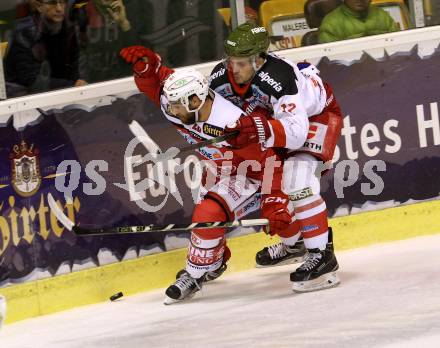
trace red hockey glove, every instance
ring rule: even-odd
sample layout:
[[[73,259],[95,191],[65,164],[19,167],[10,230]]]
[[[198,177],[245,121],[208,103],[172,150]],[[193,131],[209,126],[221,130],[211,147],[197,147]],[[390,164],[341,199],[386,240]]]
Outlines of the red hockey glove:
[[[287,207],[289,200],[288,196],[282,193],[272,193],[274,194],[267,195],[262,199],[261,214],[262,218],[265,218],[269,220],[269,230],[267,230],[267,227],[264,228],[265,232],[271,235],[278,234],[288,228],[292,221],[292,219]]]
[[[139,77],[146,78],[150,77],[155,74],[157,74],[161,65],[161,57],[150,49],[143,46],[128,46],[130,47],[123,48],[120,52],[121,57],[128,63],[133,64],[132,67],[134,74]]]
[[[154,55],[154,52],[148,48],[143,46],[137,45],[133,46],[131,46],[121,49],[120,54],[123,59],[128,63],[132,64],[138,61],[140,58],[147,57]]]
[[[270,135],[270,130],[268,122],[266,118],[259,115],[253,115],[249,116],[243,116],[233,124],[229,125],[225,127],[225,134],[239,130],[239,134],[235,137],[229,138],[227,141],[232,147],[241,148],[246,146],[251,143],[260,143],[265,141]]]
[[[243,109],[245,113],[248,116],[259,116],[264,117],[268,120],[271,116],[272,112],[269,110],[258,105],[256,106],[251,103],[247,102],[245,102],[241,107],[242,111]]]

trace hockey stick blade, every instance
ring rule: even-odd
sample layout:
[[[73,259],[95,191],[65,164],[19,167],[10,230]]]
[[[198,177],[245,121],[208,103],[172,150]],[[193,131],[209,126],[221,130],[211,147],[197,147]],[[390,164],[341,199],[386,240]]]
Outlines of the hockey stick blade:
[[[83,228],[76,225],[66,216],[57,204],[50,193],[48,195],[48,202],[52,211],[57,218],[67,229],[72,231],[79,236],[96,236],[122,234],[134,234],[152,232],[163,232],[184,231],[203,228],[205,229],[220,228],[244,227],[263,226],[267,226],[270,222],[266,219],[235,220],[228,222],[212,222],[183,224],[175,224],[157,225],[153,224],[134,226],[124,226],[93,229]]]
[[[203,141],[180,148],[180,152],[184,152],[198,149],[202,147],[214,144],[219,143],[233,137],[237,136],[239,133],[238,129],[236,131],[219,136],[218,137]]]
[[[58,206],[50,192],[48,195],[48,203],[51,210],[61,224],[69,230],[71,231],[74,227],[74,223],[63,213],[62,209]]]
[[[37,107],[36,109],[40,114],[44,116],[48,116],[48,114],[40,108]]]

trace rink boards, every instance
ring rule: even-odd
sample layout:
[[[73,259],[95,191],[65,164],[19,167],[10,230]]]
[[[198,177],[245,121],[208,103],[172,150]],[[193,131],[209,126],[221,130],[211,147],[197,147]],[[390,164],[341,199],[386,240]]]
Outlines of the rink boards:
[[[381,150],[381,154],[373,156],[379,159],[388,156],[393,171],[417,183],[415,188],[393,175],[387,179],[395,184],[391,193],[385,194],[382,201],[370,203],[368,198],[344,211],[343,203],[335,215],[353,214],[331,219],[330,224],[334,227],[336,250],[343,250],[383,242],[436,233],[440,230],[440,206],[438,186],[431,187],[429,182],[422,181],[419,176],[413,176],[420,164],[425,168],[419,172],[438,168],[439,140],[435,129],[438,125],[438,89],[434,80],[423,75],[431,62],[438,62],[440,35],[440,28],[425,28],[419,30],[383,35],[351,41],[284,51],[278,53],[295,61],[306,59],[316,64],[325,56],[321,66],[333,74],[330,83],[337,85],[352,84],[353,89],[357,88],[356,81],[344,80],[345,67],[355,66],[354,62],[371,65],[386,60],[389,55],[400,60],[398,64],[414,64],[414,84],[432,90],[432,94],[414,102],[412,110],[414,124],[396,132],[396,122],[401,124],[406,115],[397,115],[399,108],[396,104],[412,97],[408,91],[409,86],[403,86],[401,90],[392,90],[400,99],[395,100],[395,109],[380,105],[376,107],[385,109],[385,123],[376,127],[381,130],[382,142],[371,143],[371,139],[359,139],[357,151],[364,157],[359,162],[362,168],[373,151]],[[25,282],[0,289],[0,293],[6,296],[8,301],[8,311],[7,322],[11,322],[105,300],[114,293],[121,291],[126,295],[167,286],[174,278],[175,272],[184,265],[186,249],[179,249],[33,281]],[[12,113],[14,125],[26,124],[35,118],[35,108],[46,110],[53,108],[61,109],[78,105],[92,109],[97,106],[105,106],[113,96],[127,98],[138,93],[131,77],[84,87],[5,101],[0,103],[0,124],[8,123]],[[228,273],[254,267],[255,252],[276,240],[271,240],[261,233],[232,238],[229,243],[233,254]],[[202,64],[197,67],[208,74],[214,64]],[[357,107],[348,100],[342,106],[352,111]],[[5,201],[1,195],[0,208],[11,204],[11,199]],[[359,186],[347,190],[350,196],[361,190]],[[394,77],[391,73],[380,77],[386,82]],[[378,120],[369,121],[368,115],[360,113],[360,117],[373,124]],[[420,200],[425,202],[384,209],[404,203],[416,203]],[[347,114],[345,121],[354,122],[354,116]],[[332,61],[340,62],[335,71]],[[402,114],[409,109],[405,106],[401,106]],[[402,164],[394,160],[406,157]],[[414,141],[415,145],[405,148],[410,141]],[[398,135],[403,146],[398,146]],[[354,123],[346,125],[348,130]],[[21,236],[26,237],[24,232],[20,231]],[[358,97],[366,92],[361,90]],[[431,175],[433,180],[439,176]]]
[[[175,278],[176,271],[183,267],[187,249],[180,249],[113,264],[5,288],[1,291],[8,301],[8,310],[7,323],[107,300],[112,295],[120,291],[128,295],[168,286]],[[374,244],[439,233],[440,227],[440,201],[432,201],[331,219],[330,223],[334,231],[334,241],[336,250],[345,250]],[[228,267],[228,273],[254,268],[255,253],[262,248],[277,241],[275,237],[271,239],[263,233],[258,233],[230,239],[228,244],[232,252],[232,257]]]

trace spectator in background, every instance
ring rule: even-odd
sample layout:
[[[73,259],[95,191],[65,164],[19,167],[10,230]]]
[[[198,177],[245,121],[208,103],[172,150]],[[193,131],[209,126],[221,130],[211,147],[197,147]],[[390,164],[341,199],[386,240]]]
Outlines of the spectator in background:
[[[124,47],[137,44],[148,44],[140,38],[144,34],[150,32],[153,25],[151,3],[145,0],[75,0],[71,16],[78,25],[81,38],[81,66],[87,79],[91,83],[104,81],[128,76],[132,73],[129,68],[119,56],[119,51]]]
[[[131,29],[131,25],[129,20],[128,20],[126,11],[125,6],[123,0],[95,0],[94,3],[96,7],[103,17],[107,16],[118,25],[118,26],[123,32],[127,32]]]
[[[258,12],[251,7],[247,6],[245,6],[245,16],[246,22],[252,24],[256,26],[259,24]]]
[[[17,0],[13,1],[9,0],[9,2],[4,0],[0,6],[1,7],[0,14],[0,41],[4,43],[9,42],[11,39],[14,26],[16,19],[24,17],[29,16],[31,12],[36,9],[33,6],[33,0]]]
[[[266,0],[245,0],[245,6],[249,7],[253,9],[257,12],[258,12],[260,7],[261,3],[265,1]],[[228,1],[229,3],[229,0]]]
[[[325,16],[319,28],[319,43],[331,42],[348,39],[352,39],[366,36],[380,34],[397,31],[399,30],[398,26],[386,11],[371,4],[371,0],[345,0],[342,4]]]
[[[166,25],[162,28],[158,27],[154,32],[146,37],[147,41],[150,43],[149,47],[160,54],[165,63],[173,68],[181,66],[191,65],[203,62],[221,59],[223,55],[223,43],[227,34],[227,30],[222,18],[217,10],[221,5],[222,1],[218,0],[200,1],[202,0],[167,0],[166,21]],[[160,12],[155,12],[159,15]]]
[[[31,0],[37,11],[29,16],[17,20],[5,60],[5,75],[7,83],[7,93],[9,98],[35,92],[41,92],[61,88],[86,85],[86,81],[80,78],[79,69],[79,48],[75,28],[69,25],[65,18],[66,0]]]
[[[16,4],[15,11],[15,18],[17,19],[29,16],[37,12],[37,4],[38,0],[18,0],[20,1]]]

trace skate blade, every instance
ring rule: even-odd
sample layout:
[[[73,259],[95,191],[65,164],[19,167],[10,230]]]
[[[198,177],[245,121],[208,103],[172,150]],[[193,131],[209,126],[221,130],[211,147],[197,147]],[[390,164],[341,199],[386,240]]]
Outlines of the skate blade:
[[[282,261],[276,264],[270,265],[264,265],[256,264],[255,267],[258,268],[267,268],[281,266],[290,264],[301,263],[304,261],[304,256],[300,256],[300,257],[293,258]]]
[[[176,300],[171,298],[167,296],[165,296],[164,303],[163,301],[164,305],[170,305],[181,302],[182,301],[184,300]]]
[[[182,299],[173,299],[167,296],[166,295],[163,303],[165,304],[163,305],[170,305],[178,303],[185,302],[191,299],[195,296],[196,292],[195,292]]]
[[[336,273],[337,272],[331,272],[321,276],[318,278],[312,280],[300,282],[293,282],[292,289],[294,292],[301,293],[316,291],[331,288],[336,286],[340,284],[340,280]]]

